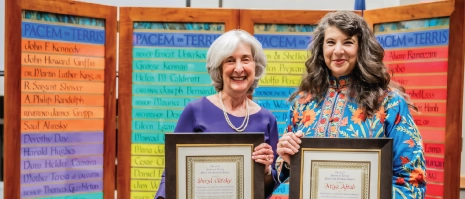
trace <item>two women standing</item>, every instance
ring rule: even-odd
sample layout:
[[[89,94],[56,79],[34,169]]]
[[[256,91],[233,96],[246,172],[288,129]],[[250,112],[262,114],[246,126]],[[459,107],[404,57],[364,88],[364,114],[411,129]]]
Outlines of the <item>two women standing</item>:
[[[426,174],[425,161],[421,136],[412,118],[410,111],[417,109],[410,101],[403,87],[390,79],[388,68],[383,63],[384,51],[363,18],[351,12],[340,11],[327,14],[317,26],[309,50],[311,55],[305,64],[306,72],[298,89],[288,98],[291,103],[285,134],[278,140],[277,121],[271,112],[261,107],[247,97],[258,86],[258,82],[264,74],[267,63],[265,54],[260,43],[249,33],[239,30],[233,30],[226,33],[213,42],[207,54],[207,68],[215,88],[218,94],[204,97],[187,104],[175,128],[175,132],[265,132],[265,143],[256,147],[252,155],[254,160],[265,165],[265,195],[268,199],[280,184],[288,180],[290,171],[290,156],[298,152],[301,137],[377,138],[388,137],[393,139],[393,169],[392,174],[393,198],[424,198],[426,189]],[[155,199],[164,198],[166,189],[163,176]]]

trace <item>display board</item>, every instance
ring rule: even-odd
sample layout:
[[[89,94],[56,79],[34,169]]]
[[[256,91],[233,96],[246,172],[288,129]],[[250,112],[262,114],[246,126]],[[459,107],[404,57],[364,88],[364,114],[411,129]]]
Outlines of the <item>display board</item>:
[[[308,46],[311,40],[313,32],[318,22],[328,11],[301,11],[263,10],[241,10],[240,28],[245,30],[253,34],[261,43],[265,51],[268,63],[265,76],[260,80],[259,85],[252,97],[255,102],[261,106],[271,111],[277,119],[278,123],[278,131],[280,138],[287,129],[285,125],[290,105],[286,100],[295,90],[299,86],[303,74],[306,73],[305,62],[309,56]],[[285,183],[280,185],[273,194],[272,198],[277,199],[283,199],[288,198],[289,192],[289,184]]]
[[[7,34],[5,84],[5,150],[5,198],[93,198],[111,198],[114,194],[114,174],[115,90],[115,65],[116,9],[112,7],[94,5],[82,3],[55,2],[51,3],[30,1],[7,1],[8,19],[6,29]],[[98,9],[100,14],[70,11],[64,12],[70,5],[85,9]]]
[[[368,11],[363,15],[372,25],[376,37],[385,50],[384,62],[391,70],[391,78],[401,84],[406,90],[412,101],[418,109],[418,113],[411,111],[416,124],[422,136],[426,162],[426,176],[427,185],[426,198],[452,198],[445,195],[451,188],[447,184],[453,176],[458,176],[445,167],[449,161],[455,162],[452,158],[451,150],[456,150],[459,155],[460,150],[448,148],[454,146],[459,146],[460,139],[452,140],[448,137],[461,137],[461,128],[457,128],[457,122],[461,124],[461,119],[450,117],[460,113],[462,103],[452,103],[450,101],[461,102],[461,89],[458,94],[455,89],[451,92],[452,88],[458,88],[453,84],[463,84],[463,78],[449,74],[456,71],[456,67],[464,67],[453,65],[449,61],[455,57],[451,54],[450,47],[454,42],[450,31],[452,27],[451,16],[454,5],[448,2],[414,5],[418,8],[413,9],[414,6],[409,6],[379,10]],[[404,15],[393,17],[385,16],[378,18],[382,13],[397,13],[400,9],[407,11]],[[461,167],[449,165],[455,170]],[[433,10],[442,10],[433,14]],[[419,9],[424,11],[416,13]]]
[[[118,157],[118,196],[124,198],[153,198],[158,189],[165,165],[164,134],[173,132],[178,120],[184,108],[190,101],[216,93],[206,68],[206,54],[211,43],[224,32],[237,27],[238,12],[233,10],[169,9],[151,9],[121,8],[120,64],[119,101],[120,114]]]
[[[227,9],[155,8],[120,8],[119,108],[119,136],[115,136],[116,53],[117,9],[113,7],[65,0],[45,1],[19,0],[6,0],[5,67],[5,135],[4,198],[85,198],[114,198],[115,182],[115,152],[117,147],[118,155],[117,185],[119,198],[154,198],[164,167],[164,133],[172,132],[185,105],[191,101],[215,93],[205,66],[206,53],[209,46],[220,34],[231,29],[240,28],[254,34],[264,47],[269,62],[266,74],[251,98],[276,116],[280,135],[285,132],[285,121],[289,104],[285,101],[298,85],[305,70],[304,63],[308,56],[307,48],[316,24],[328,11],[233,10]],[[455,0],[364,11],[364,16],[372,26],[378,39],[386,51],[385,62],[393,72],[392,78],[403,85],[420,111],[413,116],[423,137],[426,156],[428,189],[426,198],[458,198],[462,117],[463,78],[465,42],[464,5],[463,0]],[[289,187],[283,183],[275,192],[273,198],[287,198]]]
[[[278,121],[279,137],[286,131],[285,122],[288,117],[289,105],[286,100],[294,91],[301,81],[302,75],[306,72],[305,63],[308,57],[308,52],[307,48],[311,39],[311,35],[316,26],[314,25],[264,24],[254,24],[254,36],[261,42],[266,54],[268,62],[265,76],[259,81],[259,86],[253,96],[253,100],[263,107],[269,110],[274,114]]]
[[[392,80],[396,81],[406,88],[406,93],[410,96],[414,104],[418,109],[418,113],[412,112],[413,117],[423,138],[424,150],[426,158],[426,162],[428,183],[427,195],[432,196],[443,196],[445,137],[447,86],[448,53],[449,35],[449,17],[425,19],[388,23],[376,24],[374,27],[375,35],[385,50],[384,63],[393,71]]]

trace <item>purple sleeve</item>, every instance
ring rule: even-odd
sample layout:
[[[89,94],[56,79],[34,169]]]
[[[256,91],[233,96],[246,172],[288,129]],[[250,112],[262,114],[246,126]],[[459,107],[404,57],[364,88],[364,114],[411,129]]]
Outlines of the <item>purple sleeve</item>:
[[[273,114],[270,124],[269,132],[265,135],[265,142],[269,144],[272,148],[274,157],[274,161],[272,165],[271,164],[272,168],[271,174],[273,178],[274,184],[272,190],[265,190],[265,198],[269,198],[273,195],[272,194],[280,184],[278,178],[277,172],[275,167],[275,163],[278,156],[277,155],[277,145],[279,138],[278,131],[277,122]],[[270,186],[265,186],[268,187],[272,187]]]
[[[188,104],[183,111],[179,118],[175,128],[174,133],[179,132],[194,132],[195,125],[195,120],[194,113],[195,113],[191,104]],[[158,199],[159,197],[164,198],[166,197],[165,188],[165,171],[164,171],[161,177],[160,184],[157,192],[154,198],[154,199]]]
[[[164,198],[165,198],[166,193],[165,192],[165,171],[164,171],[161,177],[160,185],[159,186],[156,194],[154,198],[154,199],[158,199],[159,197]]]

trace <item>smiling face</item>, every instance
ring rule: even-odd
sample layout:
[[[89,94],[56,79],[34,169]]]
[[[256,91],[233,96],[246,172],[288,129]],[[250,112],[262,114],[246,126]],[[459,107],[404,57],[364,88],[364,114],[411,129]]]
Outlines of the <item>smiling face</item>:
[[[336,78],[350,74],[355,67],[357,62],[358,44],[358,37],[355,35],[350,37],[337,28],[338,27],[330,26],[326,28],[324,34],[323,53],[325,62],[327,66],[331,71],[332,75]]]
[[[234,93],[234,95],[241,94],[246,94],[249,89],[252,85],[254,81],[255,77],[255,64],[250,46],[246,44],[239,44],[238,46],[232,55],[224,60],[222,67],[223,71],[222,77],[224,86],[223,87],[223,91],[229,93]]]

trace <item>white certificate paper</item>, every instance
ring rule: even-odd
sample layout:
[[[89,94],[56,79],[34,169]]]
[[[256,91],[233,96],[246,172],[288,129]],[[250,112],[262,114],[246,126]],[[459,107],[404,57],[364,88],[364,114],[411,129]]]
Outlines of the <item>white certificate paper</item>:
[[[188,166],[187,167],[188,194],[187,198],[198,199],[212,199],[216,198],[229,199],[243,198],[243,156],[227,156],[223,157],[213,156],[195,156],[193,157],[187,157]]]
[[[332,162],[322,161],[312,161],[312,187],[311,189],[312,199],[369,199],[369,176],[370,162],[340,162],[336,161]]]

